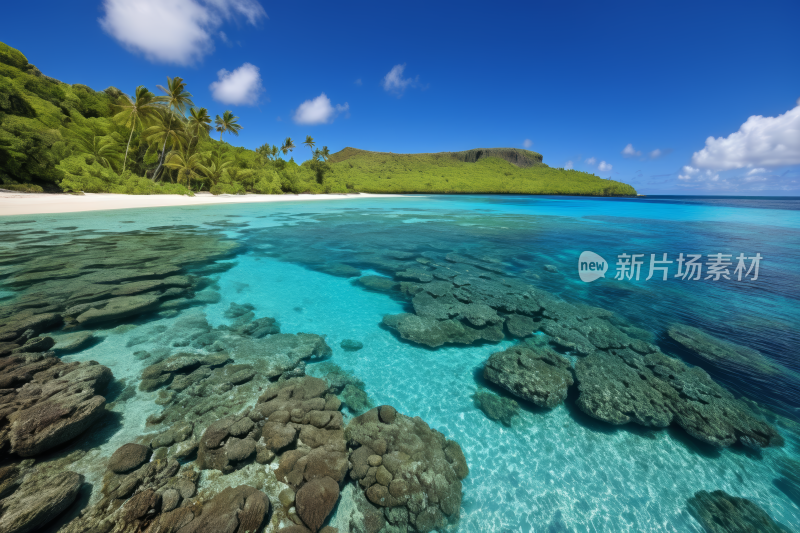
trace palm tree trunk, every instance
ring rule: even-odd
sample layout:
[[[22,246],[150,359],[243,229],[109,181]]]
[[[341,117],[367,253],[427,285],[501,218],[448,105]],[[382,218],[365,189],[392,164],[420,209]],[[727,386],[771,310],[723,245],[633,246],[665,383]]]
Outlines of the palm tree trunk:
[[[171,130],[172,115],[170,115],[170,120],[168,124],[168,128],[162,148],[162,156],[160,160],[159,164],[153,176],[153,181],[155,182],[159,176],[159,172],[162,166],[164,158],[165,153],[165,149],[166,143],[168,139],[168,135]]]
[[[135,124],[135,120],[132,126],[131,133],[129,137],[129,140],[127,144],[124,159],[122,171],[122,173],[124,173],[126,164],[127,157],[129,149],[129,146],[132,139],[132,135],[134,131]]]

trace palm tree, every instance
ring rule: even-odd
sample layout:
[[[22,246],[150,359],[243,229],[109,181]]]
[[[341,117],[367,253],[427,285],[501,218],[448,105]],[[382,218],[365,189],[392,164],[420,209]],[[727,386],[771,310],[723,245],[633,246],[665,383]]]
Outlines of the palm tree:
[[[222,140],[222,133],[229,132],[238,137],[240,131],[243,127],[237,123],[239,117],[233,115],[231,111],[226,110],[221,118],[218,114],[215,119],[215,130],[220,133],[220,143]]]
[[[207,176],[211,179],[212,183],[216,185],[219,180],[222,176],[224,171],[233,164],[233,160],[227,157],[227,153],[214,149],[208,157],[207,155],[207,162],[206,166],[207,170]]]
[[[271,155],[272,155],[273,159],[277,160],[278,152],[279,154],[280,150],[277,145],[273,145],[270,151]]]
[[[319,149],[314,149],[312,153],[312,160],[315,161],[319,161],[321,158],[321,150]]]
[[[312,158],[314,154],[314,150],[315,143],[313,138],[309,135],[307,135],[305,140],[302,144],[306,146],[312,151]]]
[[[200,137],[208,136],[211,129],[211,118],[208,113],[206,108],[193,108],[190,109],[190,114],[186,126],[187,131],[191,137],[190,145],[194,142],[195,146],[196,144],[195,138],[199,141]]]
[[[160,85],[156,86],[166,95],[157,96],[155,100],[178,114],[183,118],[187,107],[193,107],[194,105],[191,99],[192,94],[186,91],[186,84],[181,77],[177,77],[172,78],[168,77],[168,82],[167,87]],[[162,154],[157,168],[153,176],[153,180],[157,179],[160,170],[165,157],[166,143],[167,139],[165,136],[162,148]],[[168,127],[170,129],[172,120],[175,115],[170,114],[169,119],[170,123]]]
[[[284,142],[282,147],[280,149],[283,153],[285,156],[289,152],[293,151],[295,147],[293,140],[289,137],[287,137]]]
[[[123,122],[125,126],[130,125],[131,130],[124,157],[122,171],[124,173],[126,165],[127,157],[134,130],[143,127],[154,118],[157,113],[157,106],[156,96],[146,88],[140,85],[136,89],[133,98],[125,94],[121,95],[117,103],[112,105],[122,110],[113,117],[115,121]]]
[[[265,144],[257,148],[256,151],[257,154],[262,161],[268,161],[272,154],[272,148],[269,143],[265,143]]]
[[[187,181],[190,190],[192,179],[200,180],[209,175],[209,170],[203,163],[203,155],[200,153],[191,154],[187,148],[180,152],[174,150],[170,152],[164,164],[168,168],[174,169],[178,171],[178,182]]]
[[[72,140],[79,152],[93,156],[97,162],[106,168],[111,168],[113,162],[118,164],[119,154],[119,147],[113,139],[106,137],[96,135],[94,131],[84,131],[76,134]]]
[[[330,156],[330,154],[329,150],[327,146],[323,146],[322,151],[321,149],[320,156],[321,156],[323,160],[327,162]]]
[[[177,146],[185,147],[189,144],[189,140],[185,130],[180,120],[174,120],[174,114],[171,110],[165,109],[160,113],[158,122],[145,130],[142,134],[149,142],[154,142],[158,144],[162,144],[162,158],[152,177],[153,181],[157,180],[159,176],[159,171],[166,156],[165,153],[167,142],[170,141],[173,148]]]

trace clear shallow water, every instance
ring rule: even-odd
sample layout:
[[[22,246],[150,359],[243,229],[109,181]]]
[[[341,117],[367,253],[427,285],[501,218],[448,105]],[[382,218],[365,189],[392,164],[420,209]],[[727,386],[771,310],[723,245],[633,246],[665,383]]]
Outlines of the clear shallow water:
[[[192,208],[167,208],[0,219],[0,223],[33,220],[13,227],[63,234],[52,242],[69,239],[72,231],[114,232],[144,230],[178,232],[195,228],[221,231],[243,245],[234,267],[216,277],[221,301],[184,311],[175,318],[139,321],[135,330],[108,333],[98,344],[68,357],[73,360],[93,359],[110,367],[116,378],[135,383],[146,363],[130,356],[135,349],[151,349],[163,342],[155,337],[131,348],[128,342],[160,325],[169,328],[189,313],[204,313],[212,326],[228,322],[223,313],[232,302],[254,304],[256,316],[277,317],[283,331],[325,334],[334,352],[331,360],[362,380],[374,404],[390,404],[409,416],[419,416],[463,447],[471,472],[465,482],[459,531],[702,531],[686,510],[686,500],[699,490],[720,490],[755,501],[776,520],[793,529],[800,523],[800,508],[775,486],[779,458],[800,456],[798,435],[782,429],[787,445],[755,454],[736,447],[719,451],[700,444],[679,429],[655,431],[633,426],[614,428],[583,415],[570,402],[549,411],[526,405],[510,429],[490,420],[473,405],[471,396],[481,384],[480,368],[489,355],[513,343],[427,349],[406,343],[379,325],[383,315],[404,311],[404,303],[353,285],[352,280],[318,271],[330,263],[348,262],[373,275],[371,255],[388,250],[455,252],[496,258],[507,272],[563,297],[610,309],[651,333],[666,348],[663,330],[673,322],[693,325],[715,335],[758,350],[788,371],[779,380],[704,367],[727,387],[796,420],[800,402],[797,383],[788,373],[800,371],[794,347],[798,342],[800,280],[795,270],[800,261],[800,216],[796,210],[752,199],[736,202],[659,198],[643,200],[506,197],[422,197],[412,198]],[[578,278],[575,263],[582,250],[592,250],[613,263],[618,253],[702,253],[761,254],[765,259],[756,282],[655,280],[621,282],[607,279],[584,285]],[[154,393],[142,393],[113,407],[122,416],[98,452],[105,456],[144,430],[144,419],[155,410]],[[365,343],[361,352],[344,352],[338,344],[347,337]],[[545,272],[544,265],[556,265],[558,273]],[[77,229],[53,231],[53,226]]]

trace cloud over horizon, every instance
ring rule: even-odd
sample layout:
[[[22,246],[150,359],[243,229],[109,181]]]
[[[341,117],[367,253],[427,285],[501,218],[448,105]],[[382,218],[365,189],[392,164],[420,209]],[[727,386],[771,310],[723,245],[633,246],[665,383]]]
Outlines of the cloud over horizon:
[[[98,21],[103,30],[131,52],[140,53],[151,62],[192,65],[214,50],[213,36],[217,35],[227,43],[227,36],[223,38],[218,30],[224,21],[245,18],[248,24],[255,25],[267,15],[258,0],[103,0],[102,9],[104,14]]]
[[[224,104],[239,105],[255,105],[260,95],[264,91],[258,67],[249,63],[245,63],[230,73],[225,69],[218,70],[218,81],[212,82],[209,87],[215,100]]]
[[[402,96],[407,87],[415,87],[419,86],[419,75],[415,78],[404,78],[403,76],[406,64],[398,64],[391,69],[382,80],[382,85],[385,90],[397,96],[398,98]]]
[[[777,117],[767,117],[756,115],[749,117],[739,130],[724,138],[709,136],[703,149],[693,154],[692,163],[694,167],[719,171],[755,167],[765,168],[787,166],[800,164],[800,98],[796,107]]]
[[[305,125],[313,125],[331,123],[338,114],[350,111],[348,102],[342,105],[338,104],[334,107],[329,99],[323,92],[317,97],[303,102],[297,109],[294,114],[293,119],[295,123]]]

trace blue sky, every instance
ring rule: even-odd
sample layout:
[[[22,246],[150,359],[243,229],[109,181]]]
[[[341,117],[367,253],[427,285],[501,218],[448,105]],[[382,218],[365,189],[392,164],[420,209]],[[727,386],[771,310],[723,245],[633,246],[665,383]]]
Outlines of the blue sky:
[[[644,194],[800,194],[800,1],[627,3],[507,2],[258,2],[254,0],[79,0],[75,2],[14,2],[4,6],[4,20],[27,22],[3,25],[1,40],[22,51],[43,73],[69,83],[82,83],[99,90],[113,85],[130,94],[140,83],[153,90],[169,76],[183,76],[196,104],[208,108],[212,116],[230,108],[245,128],[231,143],[254,148],[266,142],[277,144],[290,135],[298,142],[308,134],[334,152],[347,146],[400,153],[455,151],[479,147],[531,147],[553,167],[569,166],[632,184]],[[299,147],[293,154],[298,162],[308,157],[308,150]]]

